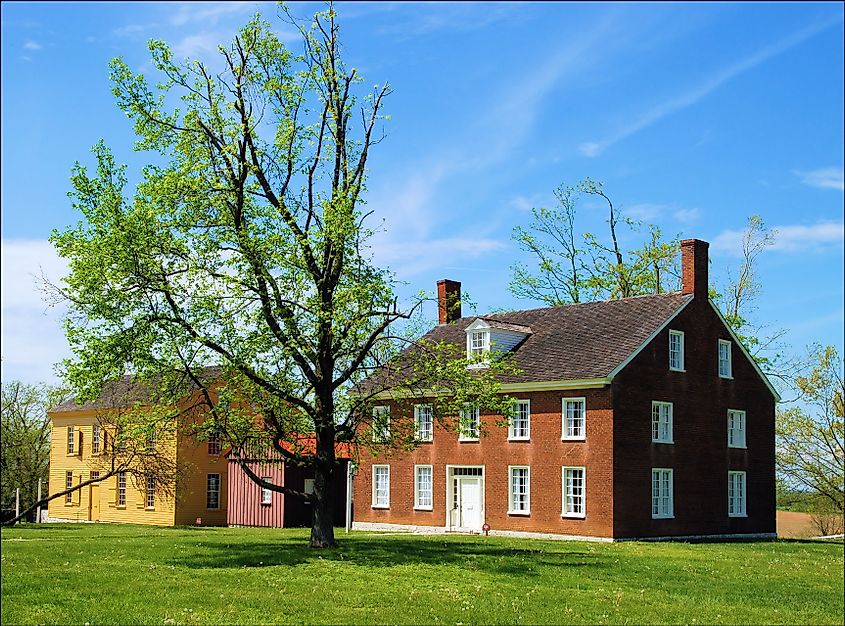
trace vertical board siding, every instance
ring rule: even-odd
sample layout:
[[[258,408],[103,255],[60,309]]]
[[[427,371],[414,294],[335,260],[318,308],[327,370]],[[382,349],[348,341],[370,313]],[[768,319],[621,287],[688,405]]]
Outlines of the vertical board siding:
[[[236,460],[228,460],[228,488],[227,519],[228,525],[271,527],[284,527],[284,493],[272,492],[272,504],[261,504],[261,488],[248,477]],[[251,470],[260,478],[270,476],[275,484],[284,485],[284,464],[280,462],[272,463],[253,462],[248,464]]]

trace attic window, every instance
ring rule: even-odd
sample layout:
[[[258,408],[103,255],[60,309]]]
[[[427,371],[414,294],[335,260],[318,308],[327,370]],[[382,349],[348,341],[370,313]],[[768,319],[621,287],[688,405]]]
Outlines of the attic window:
[[[470,338],[469,353],[469,358],[477,357],[481,357],[489,351],[489,331],[484,330],[482,331],[473,331]]]

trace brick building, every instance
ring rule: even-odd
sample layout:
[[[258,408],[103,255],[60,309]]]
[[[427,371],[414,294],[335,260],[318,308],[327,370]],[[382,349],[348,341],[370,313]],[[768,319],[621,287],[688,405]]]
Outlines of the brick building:
[[[433,421],[423,399],[410,409],[388,397],[377,412],[413,411],[420,444],[412,451],[362,457],[355,481],[355,526],[477,531],[486,525],[492,533],[536,533],[600,539],[775,536],[775,405],[778,395],[708,298],[708,243],[697,240],[682,241],[683,286],[681,292],[463,318],[459,310],[460,283],[439,281],[441,323],[427,334],[427,339],[466,345],[468,354],[494,349],[511,352],[523,375],[503,380],[502,391],[521,402],[508,427],[496,426],[497,415],[471,416],[487,434],[449,432]]]

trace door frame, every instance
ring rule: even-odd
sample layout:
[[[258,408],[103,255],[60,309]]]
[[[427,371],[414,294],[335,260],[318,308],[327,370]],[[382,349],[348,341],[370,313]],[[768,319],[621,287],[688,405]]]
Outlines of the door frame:
[[[100,521],[101,513],[101,506],[100,483],[97,483],[89,485],[88,501],[88,521]],[[97,516],[94,520],[95,501],[96,503],[96,512]]]
[[[480,528],[476,529],[467,529],[453,524],[454,491],[455,483],[460,477],[454,475],[454,469],[481,469],[481,474],[474,477],[479,479],[480,507],[481,505],[480,525],[484,525],[486,518],[486,470],[485,465],[461,464],[446,464],[445,497],[445,515],[444,526],[446,530],[473,530],[480,531]]]

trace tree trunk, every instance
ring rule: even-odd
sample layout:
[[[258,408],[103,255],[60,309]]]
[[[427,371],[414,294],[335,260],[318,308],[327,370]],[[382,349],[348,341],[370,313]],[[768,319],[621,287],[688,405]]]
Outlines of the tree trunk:
[[[315,468],[315,479],[314,494],[315,498],[312,502],[313,515],[310,542],[310,548],[332,548],[337,546],[334,534],[334,504],[333,489],[335,476],[333,467],[318,463]]]

